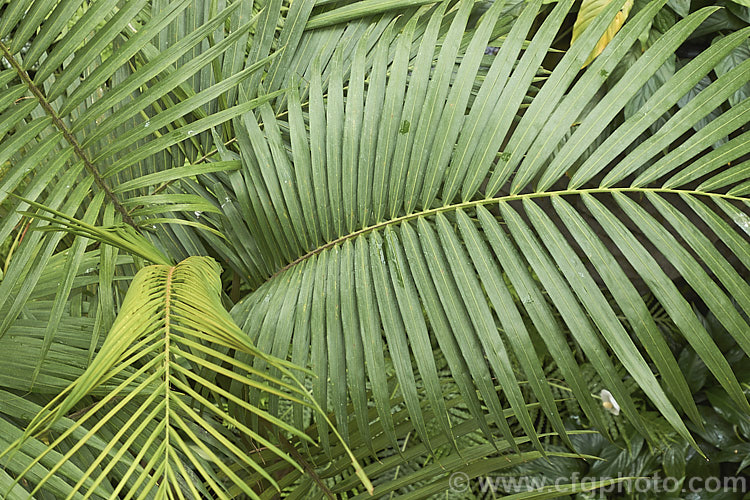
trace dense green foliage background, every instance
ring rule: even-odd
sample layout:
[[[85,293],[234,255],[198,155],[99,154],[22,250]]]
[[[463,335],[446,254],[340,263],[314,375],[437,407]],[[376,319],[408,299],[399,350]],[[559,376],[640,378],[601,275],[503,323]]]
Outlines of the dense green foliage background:
[[[750,197],[750,7],[745,0],[709,4],[696,1],[567,1],[293,0],[1,0],[0,9],[0,498],[419,498],[590,498],[633,477],[674,477],[675,492],[617,490],[626,498],[743,498],[745,491],[681,491],[690,478],[748,479],[750,424]],[[555,489],[483,491],[482,478],[529,477]],[[621,9],[628,19],[596,60],[588,57]],[[592,4],[599,13],[579,36],[575,18]],[[611,391],[619,411],[603,405],[601,390]],[[455,488],[455,473],[465,474],[468,488]]]

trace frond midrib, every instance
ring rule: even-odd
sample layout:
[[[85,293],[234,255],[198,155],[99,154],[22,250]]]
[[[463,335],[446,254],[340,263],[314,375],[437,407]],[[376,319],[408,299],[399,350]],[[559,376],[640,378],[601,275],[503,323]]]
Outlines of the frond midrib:
[[[279,269],[264,281],[267,282],[295,266],[320,253],[356,237],[363,235],[405,222],[423,217],[496,203],[538,198],[550,198],[556,196],[565,196],[589,194],[636,193],[649,193],[683,195],[703,196],[743,202],[747,202],[746,198],[719,193],[692,190],[659,188],[611,187],[613,188],[595,188],[537,192],[485,198],[437,207],[405,215],[375,224],[350,233],[330,241],[310,251]]]
[[[170,350],[171,320],[172,313],[171,306],[172,299],[173,275],[177,266],[170,266],[167,271],[165,286],[164,305],[164,327],[163,325],[165,347],[164,348],[165,353],[163,366],[164,370],[165,408],[164,410],[166,423],[165,428],[165,462],[169,468],[170,448],[170,417],[172,410],[170,407],[170,400],[172,396],[170,389],[170,358],[171,354]],[[164,480],[168,480],[168,476],[165,470]]]
[[[87,171],[92,175],[97,186],[102,190],[118,212],[122,215],[124,221],[140,232],[140,229],[116,196],[92,161],[85,152],[75,136],[52,106],[43,91],[36,85],[28,74],[13,56],[10,49],[0,40],[0,49],[4,57],[13,68],[25,85],[37,100],[47,115],[51,117],[54,125],[62,134],[65,139],[72,147],[75,153],[83,163]]]

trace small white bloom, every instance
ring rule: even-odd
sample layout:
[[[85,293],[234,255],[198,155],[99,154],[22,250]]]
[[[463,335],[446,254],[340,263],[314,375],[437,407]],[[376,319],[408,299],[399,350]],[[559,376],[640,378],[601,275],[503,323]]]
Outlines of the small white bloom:
[[[620,406],[609,391],[604,388],[600,393],[600,397],[602,401],[602,406],[609,412],[614,415],[619,415],[620,410]]]

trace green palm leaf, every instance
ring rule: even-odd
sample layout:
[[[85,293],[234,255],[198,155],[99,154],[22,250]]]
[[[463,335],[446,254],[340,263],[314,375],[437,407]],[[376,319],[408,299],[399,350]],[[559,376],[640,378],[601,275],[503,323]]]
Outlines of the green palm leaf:
[[[184,28],[197,23],[187,21],[193,14],[185,0],[169,2],[154,11],[145,0],[134,0],[120,4],[105,0],[90,3],[73,0],[59,3],[15,1],[5,5],[0,30],[2,57],[9,67],[0,79],[0,111],[2,115],[0,164],[12,158],[11,167],[0,180],[0,202],[13,210],[0,223],[0,240],[26,231],[27,225],[20,213],[33,201],[90,224],[108,219],[105,225],[127,224],[137,231],[153,231],[149,239],[161,249],[176,250],[179,259],[204,248],[196,234],[205,230],[216,232],[199,214],[218,211],[213,205],[169,188],[172,184],[200,173],[206,174],[238,167],[232,164],[202,165],[213,144],[195,140],[195,136],[222,124],[276,95],[239,103],[222,101],[222,108],[206,114],[206,108],[217,107],[218,98],[274,59],[267,53],[225,78],[205,72],[211,64],[243,40],[258,22],[258,15],[234,19],[239,3],[204,17],[193,30]],[[43,240],[39,233],[21,239],[0,285],[1,337],[21,313],[62,237],[60,233]],[[45,345],[50,343],[71,291],[71,280],[81,271],[80,262],[89,240],[81,235],[68,253],[67,278],[57,291]],[[108,298],[103,298],[100,312],[104,329],[110,326],[115,310]],[[114,273],[113,260],[103,253],[100,267],[105,275]],[[232,27],[227,36],[209,45],[208,41],[225,25]],[[161,38],[160,49],[151,44],[156,36]],[[25,199],[9,199],[10,193],[21,195]],[[74,13],[79,17],[75,23],[67,23]],[[154,191],[162,197],[143,198]],[[173,101],[175,94],[182,99],[177,105]],[[109,278],[100,284],[108,288]],[[164,35],[179,25],[178,31]]]
[[[721,158],[705,166],[700,153],[747,123],[743,101],[695,134],[691,127],[748,81],[748,68],[741,64],[706,88],[655,134],[622,156],[624,149],[750,34],[746,29],[726,37],[686,65],[634,115],[623,122],[618,113],[661,64],[712,11],[706,8],[687,17],[655,42],[609,93],[601,90],[610,73],[664,3],[656,1],[631,18],[578,80],[579,70],[621,5],[612,2],[565,54],[521,116],[513,122],[571,3],[559,2],[529,42],[523,56],[513,65],[540,4],[529,3],[490,68],[480,66],[481,53],[503,7],[496,1],[463,44],[469,6],[466,2],[413,13],[392,43],[390,33],[376,44],[364,91],[361,72],[352,70],[349,86],[334,55],[327,83],[320,63],[312,64],[308,121],[298,92],[290,93],[288,122],[272,116],[269,109],[246,121],[248,133],[259,137],[241,144],[243,163],[262,162],[264,174],[245,179],[266,202],[251,207],[246,217],[267,222],[249,232],[283,263],[265,258],[272,276],[232,311],[247,333],[276,356],[288,355],[287,345],[263,341],[281,335],[292,340],[298,362],[310,362],[317,375],[314,392],[346,429],[345,407],[368,385],[386,434],[397,447],[382,371],[391,366],[418,436],[429,448],[432,438],[419,403],[425,398],[446,436],[452,435],[431,361],[437,348],[449,353],[452,373],[468,403],[477,390],[486,409],[467,403],[488,437],[512,432],[502,416],[503,406],[512,408],[527,436],[541,449],[517,384],[526,381],[557,432],[566,435],[541,368],[539,355],[547,353],[556,361],[587,417],[599,423],[596,406],[580,378],[569,340],[590,361],[623,408],[624,416],[644,435],[650,435],[616,369],[621,364],[678,433],[694,444],[679,412],[700,425],[700,419],[682,373],[639,292],[649,288],[738,405],[750,409],[729,366],[673,281],[680,275],[744,347],[750,327],[730,299],[746,312],[747,282],[696,228],[697,219],[710,220],[717,237],[730,242],[740,258],[749,251],[747,241],[715,208],[744,211],[742,197],[671,181],[668,188],[654,182],[666,175],[698,169],[704,176],[744,153],[744,135],[711,155]],[[262,161],[265,144],[273,144],[273,131],[288,129],[291,139],[289,159]],[[272,319],[311,308],[310,321],[277,323]],[[697,208],[692,216],[683,215],[681,196]],[[604,132],[606,136],[587,158],[578,158]],[[359,168],[350,168],[352,151],[359,143]],[[481,77],[474,101],[466,84]],[[413,25],[426,26],[420,41],[413,38]],[[457,65],[457,78],[451,83],[444,76]],[[308,278],[312,297],[297,287]],[[417,378],[425,383],[420,394],[412,391]],[[693,135],[678,149],[676,141],[685,133]],[[306,231],[320,227],[320,242]],[[607,287],[613,301],[598,289]],[[744,174],[734,171],[732,184]]]
[[[355,424],[360,415],[353,405],[348,405],[347,414],[350,430],[349,441],[353,453],[363,464],[365,471],[375,484],[375,498],[387,498],[393,495],[420,498],[427,498],[450,489],[454,484],[459,487],[454,492],[459,495],[468,491],[474,478],[493,472],[498,474],[518,463],[539,459],[543,456],[537,451],[516,453],[515,450],[528,444],[529,437],[514,437],[512,442],[501,440],[490,442],[477,430],[477,423],[465,410],[463,398],[455,394],[445,404],[448,418],[457,423],[452,434],[434,436],[429,447],[416,436],[403,397],[395,396],[390,400],[390,406],[397,409],[391,416],[399,445],[397,449],[392,448],[391,437],[385,433],[376,408],[369,408],[365,414],[367,419],[373,422],[372,428],[361,429]],[[357,498],[370,497],[357,477],[352,474],[346,459],[342,455],[344,446],[340,443],[331,446],[332,462],[324,449],[310,449],[305,474],[290,470],[280,482],[281,486],[295,486],[285,491],[289,498],[303,498],[311,491],[327,498],[350,496]],[[421,404],[426,420],[435,423],[435,415],[426,401]],[[269,467],[268,473],[283,471],[283,464],[275,463]],[[311,465],[322,462],[331,464],[324,469],[314,469]],[[317,436],[322,430],[313,425],[309,430],[311,436]],[[256,472],[246,480],[252,482],[259,480]],[[505,410],[504,418],[513,418],[512,410]],[[538,408],[538,403],[527,405],[529,412]],[[461,454],[449,453],[455,446],[459,446]],[[573,431],[572,434],[586,434],[594,431]],[[464,480],[463,484],[451,480],[455,473],[457,479]],[[396,380],[388,379],[386,383],[392,387]],[[273,493],[268,490],[263,498],[269,498]],[[263,457],[270,457],[270,452],[264,452]],[[547,456],[558,456],[557,451]],[[459,486],[466,486],[466,490],[461,490]],[[567,452],[559,456],[570,456]],[[551,437],[546,433],[543,438]]]
[[[610,2],[563,54],[557,50],[574,1],[497,1],[480,11],[472,0],[191,2],[10,0],[1,7],[0,48],[7,68],[0,71],[0,203],[11,210],[0,220],[0,241],[13,241],[0,278],[0,350],[12,358],[0,372],[0,487],[8,498],[164,497],[271,498],[281,490],[292,499],[318,493],[351,497],[370,494],[365,473],[376,480],[375,494],[422,498],[446,490],[450,471],[486,475],[521,460],[544,457],[547,429],[572,448],[556,392],[563,386],[595,429],[606,434],[605,416],[580,367],[586,363],[622,408],[622,418],[647,437],[653,430],[637,405],[643,394],[680,436],[697,447],[688,428],[702,429],[702,417],[662,329],[664,324],[693,349],[740,412],[750,409],[734,368],[693,308],[696,301],[710,310],[745,354],[750,354],[750,255],[748,98],[737,97],[750,78],[750,61],[715,71],[750,35],[750,28],[724,35],[661,84],[652,78],[715,10],[712,6],[691,13],[653,41],[625,71],[622,64],[667,0],[654,0],[632,15],[593,62],[581,68],[626,1]],[[544,368],[551,360],[563,378],[552,384]],[[545,498],[558,490],[522,494],[517,498]],[[483,54],[488,45],[500,46],[496,57]],[[654,91],[634,105],[646,84]],[[651,314],[654,304],[665,313],[658,321]],[[537,428],[540,412],[550,428]]]

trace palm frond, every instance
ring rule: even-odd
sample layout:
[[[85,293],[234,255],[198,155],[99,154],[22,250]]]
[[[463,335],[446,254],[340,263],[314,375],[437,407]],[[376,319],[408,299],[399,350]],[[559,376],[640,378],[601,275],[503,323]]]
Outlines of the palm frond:
[[[545,457],[547,434],[574,448],[545,362],[557,367],[554,384],[569,391],[588,423],[606,435],[608,425],[594,392],[609,390],[623,411],[620,419],[648,438],[653,430],[641,407],[644,397],[676,434],[697,448],[689,429],[702,429],[703,419],[664,332],[692,348],[740,413],[750,409],[735,368],[696,311],[695,301],[719,321],[746,356],[750,353],[750,199],[748,122],[750,61],[725,62],[748,44],[750,28],[735,30],[672,72],[677,48],[704,28],[715,7],[699,9],[636,48],[667,0],[653,0],[636,11],[591,62],[589,57],[630,0],[611,1],[564,52],[559,49],[574,1],[495,1],[483,11],[472,0],[235,2],[112,0],[9,0],[1,7],[0,46],[6,70],[0,70],[0,201],[11,210],[0,220],[0,241],[13,241],[0,280],[0,349],[16,357],[0,375],[0,430],[5,469],[0,470],[0,487],[8,497],[236,497],[271,498],[281,490],[294,499],[313,491],[350,497],[369,494],[365,472],[376,479],[376,494],[421,498],[445,490],[450,472],[484,475],[521,460]],[[558,490],[523,493],[518,499],[559,495]],[[489,44],[500,47],[495,57],[484,54]]]
[[[390,362],[418,437],[429,448],[432,438],[419,402],[425,397],[441,426],[441,435],[451,435],[432,359],[437,348],[447,355],[450,369],[481,428],[490,438],[498,432],[511,443],[503,406],[510,406],[532,443],[541,448],[518,383],[526,380],[557,433],[566,436],[539,360],[542,352],[554,359],[585,414],[601,429],[595,402],[579,374],[570,338],[622,406],[624,415],[644,436],[650,434],[617,370],[621,365],[679,434],[694,444],[680,411],[699,426],[701,420],[683,377],[639,290],[649,289],[737,404],[750,409],[729,364],[696,317],[674,279],[679,276],[717,315],[747,353],[750,327],[730,299],[747,313],[747,283],[712,241],[725,240],[740,260],[748,251],[748,238],[720,212],[745,213],[747,199],[712,188],[720,183],[735,185],[745,170],[722,168],[746,152],[747,139],[736,132],[747,123],[744,100],[696,132],[691,127],[747,83],[749,67],[745,62],[719,78],[678,111],[653,135],[627,151],[632,143],[750,34],[746,29],[727,36],[682,68],[631,117],[622,121],[620,111],[674,50],[714,11],[710,7],[691,14],[655,41],[609,92],[604,89],[609,76],[665,2],[654,1],[631,18],[582,74],[579,70],[623,3],[611,2],[563,56],[527,105],[522,104],[572,2],[558,2],[520,54],[541,2],[528,3],[473,96],[468,89],[479,74],[483,50],[503,8],[497,1],[482,17],[467,44],[462,45],[470,1],[417,12],[426,19],[390,25],[373,50],[372,67],[346,75],[334,54],[329,73],[313,62],[308,105],[294,89],[288,96],[289,118],[274,116],[268,104],[243,118],[249,139],[240,142],[245,182],[262,202],[245,205],[248,220],[264,221],[248,231],[263,250],[255,254],[274,274],[232,312],[261,349],[283,358],[294,344],[293,361],[313,367],[315,398],[331,409],[346,436],[345,406],[368,386],[391,446],[397,447],[382,370]],[[710,189],[688,185],[692,179],[712,173],[718,177]],[[289,130],[291,153],[278,145],[279,131]],[[414,39],[413,22],[425,26],[422,37]],[[710,147],[727,135],[733,140],[713,151]],[[416,377],[424,383],[423,395],[413,391]],[[668,173],[690,180],[663,182]],[[289,313],[301,320],[276,322]],[[353,55],[362,58],[363,41]],[[701,233],[705,222],[714,234]],[[589,157],[579,156],[593,144]],[[456,66],[456,80],[447,78]]]
[[[529,437],[516,435],[510,443],[504,440],[490,441],[483,436],[461,396],[453,393],[446,402],[447,415],[454,427],[454,435],[437,435],[428,446],[416,434],[403,398],[397,395],[390,399],[395,436],[399,447],[394,449],[378,415],[378,410],[372,407],[366,410],[367,420],[373,422],[372,427],[358,428],[359,410],[351,404],[346,408],[350,431],[349,443],[356,458],[363,463],[364,470],[373,481],[376,499],[394,496],[412,498],[427,498],[454,488],[454,492],[459,498],[468,492],[476,478],[492,472],[499,474],[519,463],[529,463],[556,455],[560,451],[540,453],[528,449]],[[286,471],[283,464],[279,462],[269,465],[269,473],[285,475],[279,482],[288,498],[303,498],[311,493],[326,498],[350,497],[365,498],[369,496],[342,456],[343,448],[341,444],[331,446],[332,461],[324,448],[310,449],[306,459],[301,452],[298,458],[306,464],[305,473],[301,474],[296,470]],[[441,429],[428,402],[424,400],[421,407],[432,429]],[[307,431],[313,438],[326,430],[313,424]],[[398,381],[388,376],[386,383],[392,389]],[[574,455],[562,451],[561,455],[583,459],[584,455]],[[539,407],[538,403],[525,405],[530,412]],[[510,420],[513,416],[512,410],[506,410],[503,415]],[[592,433],[594,431],[573,431],[572,435]],[[258,477],[257,472],[246,480],[256,482]],[[456,440],[461,454],[454,453]],[[331,464],[324,468],[314,466],[321,463]],[[545,433],[542,437],[551,437],[556,433]],[[596,461],[598,457],[586,456],[584,458]],[[263,452],[264,456],[270,458],[270,452]],[[266,499],[273,493],[267,490]],[[535,493],[548,495],[547,491]]]
[[[21,466],[9,468],[18,483],[52,452],[56,462],[41,478],[35,477],[33,493],[47,486],[48,481],[59,482],[58,470],[84,446],[94,446],[101,428],[117,429],[109,445],[98,451],[79,481],[65,484],[62,495],[69,498],[92,495],[120,464],[128,469],[111,488],[110,497],[123,493],[127,497],[142,498],[192,495],[200,498],[196,483],[217,498],[228,498],[227,489],[233,484],[251,498],[259,498],[252,485],[242,481],[226,463],[235,463],[260,474],[264,482],[277,483],[250,452],[216,423],[231,423],[236,433],[276,454],[301,471],[301,467],[276,445],[245,424],[242,418],[224,411],[222,404],[229,402],[302,440],[312,441],[307,435],[264,411],[255,403],[248,402],[219,387],[214,380],[219,376],[229,377],[237,384],[286,398],[299,404],[310,404],[305,390],[241,363],[228,354],[236,350],[261,359],[293,379],[292,365],[259,352],[234,324],[220,303],[218,265],[208,258],[192,257],[175,266],[161,265],[146,267],[134,278],[117,319],[92,363],[83,374],[32,419],[26,431],[4,454]],[[92,405],[75,412],[78,417],[63,430],[57,424],[88,395],[104,384],[115,386]],[[50,432],[50,447],[23,461],[17,455],[31,437]],[[85,431],[74,446],[55,454],[67,439]]]
[[[30,206],[28,201],[40,203],[68,217],[111,226],[125,224],[147,235],[160,252],[168,248],[179,260],[194,252],[206,253],[197,233],[216,230],[200,221],[200,213],[218,210],[204,200],[182,197],[169,186],[187,177],[235,168],[231,163],[208,164],[204,161],[213,143],[208,129],[219,126],[277,94],[240,103],[223,101],[221,97],[274,59],[268,53],[225,77],[207,71],[216,61],[242,41],[256,25],[259,16],[237,18],[238,3],[205,15],[199,22],[184,23],[193,13],[185,0],[168,2],[155,11],[145,0],[132,0],[121,4],[104,0],[95,2],[67,1],[55,5],[41,0],[30,5],[27,1],[10,2],[3,6],[0,50],[8,68],[0,79],[0,111],[2,115],[0,164],[12,157],[11,167],[0,180],[0,203],[11,210],[0,222],[0,240],[25,233],[28,226],[21,213]],[[33,233],[19,241],[0,286],[1,336],[21,313],[63,236],[60,232],[42,240],[42,233]],[[67,278],[56,293],[45,345],[49,346],[62,310],[71,294],[70,281],[80,273],[80,260],[90,240],[80,235],[68,250]],[[100,299],[103,329],[111,325],[116,309],[108,298]],[[100,268],[105,276],[115,273],[109,251],[102,253]],[[229,29],[226,36],[213,40],[226,25]],[[101,282],[106,296],[111,278]],[[162,193],[161,197],[143,198],[152,192]],[[24,199],[8,198],[12,192]],[[161,47],[151,44],[158,37]],[[195,140],[202,133],[208,140]],[[67,22],[75,13],[76,23]]]

